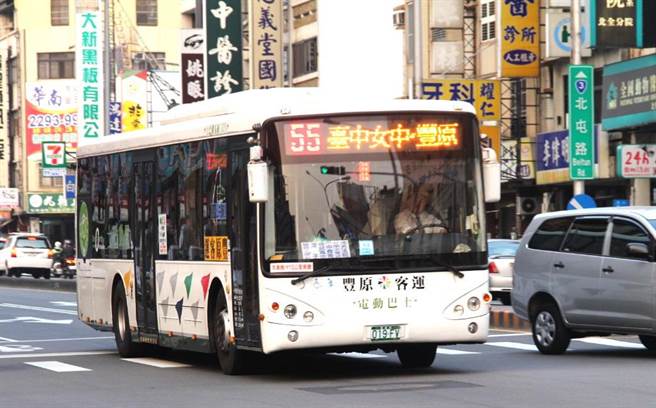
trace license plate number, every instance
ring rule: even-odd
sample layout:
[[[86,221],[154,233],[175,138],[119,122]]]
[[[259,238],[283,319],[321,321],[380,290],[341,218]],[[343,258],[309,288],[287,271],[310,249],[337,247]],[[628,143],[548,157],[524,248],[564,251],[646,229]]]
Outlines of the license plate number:
[[[400,339],[401,330],[401,326],[397,325],[385,325],[383,326],[374,326],[370,327],[369,337],[371,341],[379,341],[396,340]]]

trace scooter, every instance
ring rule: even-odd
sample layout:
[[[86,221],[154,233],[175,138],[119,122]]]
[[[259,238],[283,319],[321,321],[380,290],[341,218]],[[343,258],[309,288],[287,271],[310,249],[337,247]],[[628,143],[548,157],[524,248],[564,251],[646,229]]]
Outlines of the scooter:
[[[70,257],[62,260],[56,260],[51,268],[51,275],[54,277],[59,277],[71,279],[75,278],[76,272],[76,263],[74,257]]]

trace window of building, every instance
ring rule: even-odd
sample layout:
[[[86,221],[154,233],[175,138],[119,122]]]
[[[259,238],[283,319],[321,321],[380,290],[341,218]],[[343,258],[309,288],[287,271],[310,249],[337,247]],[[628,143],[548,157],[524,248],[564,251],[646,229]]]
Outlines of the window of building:
[[[482,0],[481,3],[480,19],[481,23],[481,41],[485,41],[492,40],[496,38],[496,7],[495,0]]]
[[[294,77],[297,77],[311,73],[316,72],[318,68],[317,38],[316,37],[294,44],[293,45],[293,65]]]
[[[38,79],[59,79],[74,78],[75,68],[75,56],[74,52],[59,52],[55,53],[37,53],[38,63]]]
[[[158,13],[157,0],[136,0],[136,13],[137,25],[144,26],[156,26],[158,22]]]
[[[65,26],[69,24],[69,0],[51,0],[50,4],[51,8],[51,26]]]
[[[601,255],[608,222],[608,218],[585,218],[576,220],[568,233],[562,250],[566,252],[596,255]]]
[[[76,0],[76,13],[79,13],[87,11],[98,11],[99,9],[99,4],[98,0]]]
[[[165,52],[138,52],[133,54],[132,63],[133,69],[138,70],[161,70],[165,69]]]
[[[545,221],[535,232],[529,243],[529,247],[534,249],[543,250],[558,251],[571,223],[572,218],[558,218]]]
[[[51,177],[43,176],[42,166],[39,166],[39,180],[40,188],[44,188],[63,187],[63,177]]]
[[[625,258],[637,258],[627,252],[627,245],[631,243],[650,244],[650,238],[643,228],[630,221],[621,219],[614,219],[610,248],[610,256]]]

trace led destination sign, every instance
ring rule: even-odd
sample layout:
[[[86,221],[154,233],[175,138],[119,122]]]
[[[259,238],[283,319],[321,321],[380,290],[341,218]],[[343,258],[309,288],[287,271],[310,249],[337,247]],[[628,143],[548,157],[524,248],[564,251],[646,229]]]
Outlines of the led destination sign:
[[[288,156],[300,156],[330,154],[369,153],[382,153],[390,151],[415,151],[448,150],[460,148],[461,143],[460,123],[451,121],[443,123],[431,122],[421,122],[411,126],[399,123],[388,127],[387,121],[366,121],[344,124],[333,125],[322,121],[301,121],[299,122],[286,122],[282,126],[285,144],[285,151]]]

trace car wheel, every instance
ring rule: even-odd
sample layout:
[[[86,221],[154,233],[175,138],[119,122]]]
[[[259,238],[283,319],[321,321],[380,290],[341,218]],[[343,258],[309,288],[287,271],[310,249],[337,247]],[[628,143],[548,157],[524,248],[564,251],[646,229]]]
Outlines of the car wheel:
[[[48,271],[49,272],[45,272],[43,275],[44,278],[48,280],[51,278],[51,273]]]
[[[569,330],[565,327],[558,309],[554,304],[542,304],[537,307],[531,320],[532,324],[532,335],[534,343],[540,352],[544,354],[560,354],[564,353],[570,344],[571,336]]]
[[[244,351],[238,350],[235,343],[230,339],[229,324],[229,317],[226,299],[222,289],[216,302],[213,318],[213,328],[212,332],[213,342],[217,355],[218,360],[224,374],[229,375],[237,375],[244,371],[245,367],[245,355]]]
[[[656,336],[643,335],[639,335],[639,338],[641,342],[645,347],[646,348],[651,351],[656,351]]]
[[[10,276],[15,276],[13,277],[20,278],[21,276],[21,271],[16,269],[12,269],[14,270],[10,270]]]
[[[397,354],[404,368],[426,368],[432,365],[436,357],[437,347],[435,344],[410,344],[400,346],[397,350]]]
[[[33,278],[38,279],[42,276],[40,273],[35,273],[37,272],[33,273],[32,274]]]
[[[132,357],[138,355],[141,351],[140,345],[132,342],[129,318],[129,315],[127,309],[127,303],[124,289],[122,284],[120,284],[115,288],[112,303],[113,330],[118,351],[121,357]]]

